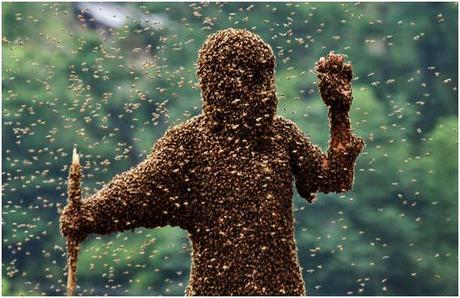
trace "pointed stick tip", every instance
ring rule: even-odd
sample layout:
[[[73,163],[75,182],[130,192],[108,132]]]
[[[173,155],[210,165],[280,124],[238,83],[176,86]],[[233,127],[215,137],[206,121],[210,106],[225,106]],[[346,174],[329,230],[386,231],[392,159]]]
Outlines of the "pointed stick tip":
[[[73,150],[72,161],[72,163],[77,164],[79,164],[80,161],[79,154],[77,153],[77,149],[75,147]]]

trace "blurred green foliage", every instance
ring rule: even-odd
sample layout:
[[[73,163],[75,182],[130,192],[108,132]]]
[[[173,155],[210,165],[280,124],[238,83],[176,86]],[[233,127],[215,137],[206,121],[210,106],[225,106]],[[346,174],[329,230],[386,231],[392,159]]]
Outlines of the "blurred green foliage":
[[[292,119],[325,150],[328,139],[327,113],[315,89],[314,62],[332,50],[346,54],[353,63],[355,76],[352,118],[355,132],[367,141],[366,151],[358,160],[354,191],[343,195],[321,195],[317,204],[310,206],[299,197],[294,198],[299,255],[309,295],[457,295],[458,279],[458,204],[457,43],[457,3],[145,3],[117,4],[131,16],[120,28],[93,28],[97,19],[80,23],[73,3],[3,3],[2,135],[3,147],[2,291],[4,295],[63,295],[65,287],[65,246],[58,229],[58,211],[66,202],[66,179],[71,150],[75,145],[81,153],[84,166],[83,188],[87,196],[116,174],[133,166],[145,157],[154,142],[172,125],[201,112],[200,96],[194,65],[200,45],[211,32],[228,27],[246,28],[259,34],[272,46],[277,58],[277,82],[280,114]],[[183,295],[190,268],[190,246],[184,231],[170,227],[153,230],[140,229],[107,237],[90,237],[83,245],[78,266],[78,293],[98,295]],[[162,30],[134,19],[138,13],[146,14],[142,17],[165,18],[167,23]]]

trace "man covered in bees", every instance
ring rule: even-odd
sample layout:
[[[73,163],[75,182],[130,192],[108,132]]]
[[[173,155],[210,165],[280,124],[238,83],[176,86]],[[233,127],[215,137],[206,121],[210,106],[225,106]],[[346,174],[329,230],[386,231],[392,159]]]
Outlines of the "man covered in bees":
[[[362,139],[352,134],[349,115],[352,98],[351,90],[352,68],[341,56],[331,53],[318,61],[316,67],[321,95],[329,110],[330,142],[326,153],[312,143],[293,122],[276,115],[277,102],[275,82],[275,58],[271,47],[258,36],[246,30],[226,29],[209,36],[199,52],[197,71],[202,92],[203,112],[180,125],[173,127],[157,142],[148,158],[132,169],[116,176],[95,194],[82,201],[78,211],[67,206],[60,217],[63,236],[82,242],[91,233],[102,235],[141,227],[152,228],[169,225],[178,226],[188,231],[192,246],[192,265],[190,279],[186,295],[305,295],[305,290],[295,244],[292,202],[294,181],[299,194],[310,202],[314,201],[318,192],[345,192],[352,189],[355,161],[364,146]]]

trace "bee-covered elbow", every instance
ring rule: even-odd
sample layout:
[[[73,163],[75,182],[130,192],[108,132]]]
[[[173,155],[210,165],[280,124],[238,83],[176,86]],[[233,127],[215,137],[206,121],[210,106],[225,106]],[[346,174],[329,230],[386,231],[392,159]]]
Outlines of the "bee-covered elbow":
[[[353,186],[353,179],[354,181],[353,173],[351,173],[338,178],[338,183],[336,183],[336,187],[337,186],[335,191],[339,193],[344,193],[349,191],[352,190]]]

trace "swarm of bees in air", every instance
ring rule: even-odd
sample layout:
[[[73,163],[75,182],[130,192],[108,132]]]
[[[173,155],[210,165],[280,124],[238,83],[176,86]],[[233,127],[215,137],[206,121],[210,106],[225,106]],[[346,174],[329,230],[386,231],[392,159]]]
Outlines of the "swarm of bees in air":
[[[457,286],[457,91],[456,54],[452,29],[457,25],[456,3],[340,3],[74,3],[5,3],[1,10],[8,26],[3,28],[2,151],[2,294],[7,295],[63,295],[73,292],[78,295],[221,295],[229,294],[324,295],[455,295]],[[75,147],[79,153],[78,169],[71,155]]]

